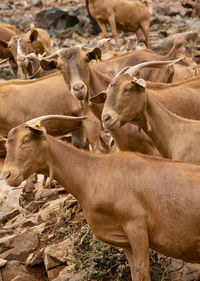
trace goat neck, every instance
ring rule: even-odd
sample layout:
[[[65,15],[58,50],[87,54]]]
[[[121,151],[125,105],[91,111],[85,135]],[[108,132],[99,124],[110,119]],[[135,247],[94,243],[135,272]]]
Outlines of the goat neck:
[[[155,144],[157,148],[163,157],[172,158],[171,148],[172,140],[177,132],[177,122],[180,123],[179,120],[177,120],[176,116],[165,108],[149,94],[147,94],[146,104],[144,110],[145,122],[140,122],[139,120],[139,124],[146,133],[148,134]]]
[[[48,167],[49,171],[52,171],[54,178],[61,184],[82,203],[83,199],[88,196],[88,190],[85,190],[90,187],[87,183],[89,180],[94,166],[98,165],[101,161],[101,159],[96,159],[99,157],[88,153],[84,152],[73,147],[72,145],[64,144],[60,141],[57,140],[49,135],[46,135],[46,138],[48,150],[46,164]]]

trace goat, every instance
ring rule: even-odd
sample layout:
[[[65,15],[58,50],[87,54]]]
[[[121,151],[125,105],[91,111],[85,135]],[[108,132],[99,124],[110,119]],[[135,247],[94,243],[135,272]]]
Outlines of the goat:
[[[144,42],[147,47],[151,49],[151,43],[149,35],[150,13],[148,7],[136,1],[122,0],[118,1],[112,0],[108,1],[92,0],[88,0],[88,6],[91,16],[94,17],[102,31],[104,37],[108,37],[105,24],[109,22],[112,32],[113,36],[115,40],[116,48],[119,49],[116,28],[126,31],[130,31],[135,32],[140,41],[141,34],[145,36]]]
[[[114,246],[123,248],[131,270],[132,281],[150,281],[149,252],[149,247],[167,256],[182,259],[187,262],[200,263],[200,229],[199,225],[200,215],[199,205],[200,199],[200,166],[196,164],[173,161],[131,152],[110,153],[105,155],[97,155],[79,150],[69,144],[65,144],[46,133],[44,127],[38,126],[29,121],[28,124],[23,124],[11,130],[8,135],[6,160],[3,169],[3,175],[8,185],[17,186],[25,179],[34,172],[41,173],[47,176],[51,175],[73,195],[78,199],[90,228],[98,239]]]
[[[53,74],[43,78],[33,81],[15,80],[0,82],[0,135],[6,137],[9,130],[18,125],[30,119],[41,115],[54,114],[59,114],[81,116],[86,114],[88,118],[77,125],[75,129],[80,131],[86,135],[89,143],[94,151],[97,150],[99,153],[100,147],[99,133],[101,125],[99,120],[88,110],[88,106],[82,106],[81,109],[79,103],[66,89],[65,83],[61,75],[59,74]],[[56,128],[56,135],[61,135],[68,132],[68,130],[60,120],[48,123],[48,129],[52,135]],[[85,143],[82,142],[82,139],[77,141],[77,134],[76,139],[73,137],[73,143],[78,142],[80,147],[85,147]],[[5,156],[5,148],[1,147],[0,154],[1,158]],[[76,133],[73,130],[73,135]],[[59,127],[60,132],[57,131]]]
[[[15,64],[16,69],[18,69],[18,63],[20,67],[20,63],[24,60],[24,56],[34,52],[36,54],[50,54],[51,48],[51,40],[49,34],[44,30],[39,28],[35,28],[34,24],[30,24],[30,29],[26,31],[26,32],[19,35],[12,36],[9,41],[9,42],[2,40],[0,41],[1,45],[3,44],[4,48],[7,48],[9,51],[9,57],[13,59],[13,65]],[[15,71],[15,79],[16,77],[17,71],[16,73]]]
[[[144,79],[138,79],[135,77],[142,67],[157,65],[159,62],[149,62],[137,65],[137,66],[122,70],[111,82],[108,87],[106,93],[104,92],[99,95],[107,96],[102,114],[102,118],[103,126],[108,130],[116,129],[128,122],[132,122],[143,129],[148,136],[152,139],[158,150],[163,157],[179,160],[196,162],[200,162],[199,144],[200,130],[200,121],[184,119],[169,111],[153,97],[147,87]]]
[[[0,58],[5,59],[7,59],[8,58],[12,68],[13,73],[16,77],[17,70],[17,67],[13,56],[11,52],[8,48],[8,43],[14,35],[15,36],[19,34],[19,33],[18,29],[13,25],[4,23],[0,23]]]
[[[78,46],[67,49],[61,49],[49,57],[41,59],[41,67],[46,70],[51,70],[56,68],[60,70],[65,80],[67,88],[71,87],[71,92],[77,99],[81,100],[85,99],[85,100],[96,115],[100,120],[103,107],[89,103],[89,98],[101,91],[105,91],[112,79],[99,71],[92,65],[88,63],[95,58],[101,58],[101,50],[98,48],[90,49],[83,46]],[[152,141],[145,135],[143,131],[139,135],[137,127],[132,124],[121,127],[120,130],[113,130],[110,132],[117,145],[120,150],[128,150],[155,155],[159,155]],[[170,85],[166,86],[166,90],[165,94],[159,96],[159,98],[164,105],[168,108],[179,115],[193,119],[200,119],[200,104],[199,95],[197,95],[197,89],[191,89],[196,85],[190,85],[189,90],[195,92],[192,96],[187,90],[183,88],[184,94],[177,93],[179,103],[175,104],[173,101],[173,94],[169,92],[168,87],[172,87]],[[195,107],[191,110],[187,110],[190,105],[188,103],[188,99],[191,100]],[[183,95],[187,96],[187,100],[183,99]],[[158,90],[154,92],[157,97],[158,94]],[[199,89],[200,86],[199,81],[197,88]],[[172,53],[175,53],[175,49],[173,49]],[[178,44],[181,44],[180,40]],[[131,133],[132,135],[130,140]]]

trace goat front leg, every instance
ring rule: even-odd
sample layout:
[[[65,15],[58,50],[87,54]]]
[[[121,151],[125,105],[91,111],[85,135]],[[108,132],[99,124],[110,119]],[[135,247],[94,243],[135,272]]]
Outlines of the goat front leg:
[[[131,247],[131,246],[128,248],[123,248],[123,250],[125,254],[127,260],[131,271],[131,277],[133,281],[136,274],[134,261],[133,254]]]
[[[33,184],[37,183],[37,173],[32,174],[28,179],[27,179],[25,184],[23,188],[23,190],[25,193],[29,193],[34,191],[35,187],[35,185]]]
[[[106,26],[101,20],[97,19],[96,20],[103,34],[103,36],[108,38],[109,36],[107,32]]]
[[[130,244],[130,248],[125,248],[124,251],[130,266],[132,279],[134,281],[151,281],[150,276],[149,255],[149,248],[148,235],[147,226],[145,222],[140,220],[136,220],[138,221],[133,221],[128,223],[124,228],[124,230],[128,238]]]

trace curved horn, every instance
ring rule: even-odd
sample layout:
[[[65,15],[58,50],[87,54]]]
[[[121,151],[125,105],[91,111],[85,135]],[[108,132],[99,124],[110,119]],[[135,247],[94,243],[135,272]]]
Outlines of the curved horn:
[[[47,59],[52,59],[56,57],[62,52],[64,48],[58,50],[57,51],[50,55],[46,57],[41,56],[43,57],[40,58],[46,59],[49,60]]]
[[[125,67],[119,72],[114,76],[117,77],[125,73],[127,70],[132,68],[132,66],[129,66]]]
[[[183,58],[179,58],[179,59],[167,61],[156,61],[144,62],[134,66],[128,69],[125,73],[129,74],[132,77],[136,76],[137,74],[142,68],[147,67],[153,67],[158,68],[164,66],[168,64],[168,66],[171,66],[182,59]]]
[[[86,119],[88,117],[84,116],[76,117],[72,116],[58,115],[43,115],[45,116],[41,116],[30,120],[24,123],[30,126],[34,125],[38,122],[41,122],[47,120],[53,119],[57,119],[74,120],[81,121]]]
[[[0,65],[6,63],[8,60],[9,62],[9,57],[5,59],[0,62]]]

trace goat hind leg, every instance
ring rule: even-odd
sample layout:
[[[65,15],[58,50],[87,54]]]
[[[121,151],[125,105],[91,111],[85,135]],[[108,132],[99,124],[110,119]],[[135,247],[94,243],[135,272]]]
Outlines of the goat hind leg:
[[[114,14],[110,16],[108,20],[112,31],[113,36],[115,41],[116,49],[119,50],[119,46],[118,42],[117,33],[116,24]]]
[[[146,22],[141,24],[141,28],[144,34],[146,41],[145,39],[145,43],[147,47],[147,48],[151,49],[152,47],[151,48],[151,43],[149,33],[149,24],[150,23]]]

